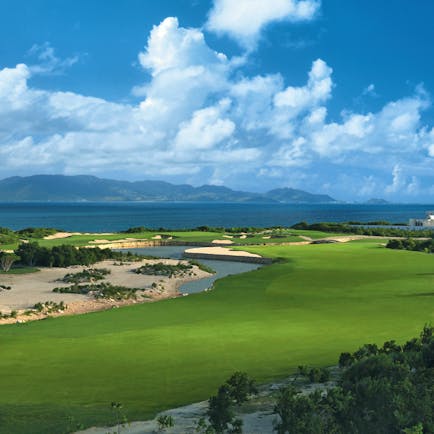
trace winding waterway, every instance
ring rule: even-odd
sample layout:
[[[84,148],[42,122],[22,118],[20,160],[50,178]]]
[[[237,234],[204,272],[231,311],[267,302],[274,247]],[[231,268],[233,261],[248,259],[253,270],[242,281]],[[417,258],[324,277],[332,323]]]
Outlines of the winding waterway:
[[[210,277],[197,280],[183,284],[179,289],[180,292],[184,294],[189,294],[201,292],[211,287],[216,280],[229,275],[239,274],[257,269],[262,265],[257,264],[238,262],[210,260],[201,259],[200,262],[216,271],[216,273]],[[154,256],[164,258],[181,259],[185,250],[189,246],[162,246],[158,247],[153,247],[122,250],[138,254]]]

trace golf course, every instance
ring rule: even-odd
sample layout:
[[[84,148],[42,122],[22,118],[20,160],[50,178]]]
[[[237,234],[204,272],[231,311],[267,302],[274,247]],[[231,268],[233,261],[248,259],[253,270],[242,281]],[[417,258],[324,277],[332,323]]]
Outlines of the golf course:
[[[94,313],[0,326],[0,390],[0,433],[73,433],[79,427],[115,424],[110,402],[121,402],[128,420],[144,420],[163,410],[206,399],[233,371],[244,371],[261,382],[282,378],[294,372],[298,365],[321,366],[335,365],[341,351],[353,351],[366,342],[381,344],[390,338],[402,342],[418,334],[425,323],[434,322],[434,255],[425,253],[386,249],[382,240],[369,239],[342,243],[326,244],[242,246],[237,248],[275,259],[274,263],[251,272],[227,277],[217,281],[212,291],[153,303],[141,304]]]

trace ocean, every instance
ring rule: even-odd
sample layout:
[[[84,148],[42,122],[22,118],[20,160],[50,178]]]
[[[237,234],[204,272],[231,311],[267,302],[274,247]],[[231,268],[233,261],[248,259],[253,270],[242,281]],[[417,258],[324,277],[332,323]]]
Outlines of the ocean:
[[[51,227],[67,231],[90,232],[111,232],[124,230],[130,227],[139,226],[157,229],[161,227],[175,229],[189,229],[204,225],[210,226],[229,227],[252,226],[258,227],[289,226],[304,220],[309,223],[329,221],[360,221],[364,222],[380,220],[385,220],[395,223],[407,222],[411,218],[422,218],[428,210],[434,209],[434,204],[401,204],[379,205],[349,204],[292,204],[236,203],[153,203],[145,202],[81,203],[0,203],[0,226],[16,230],[28,227]]]

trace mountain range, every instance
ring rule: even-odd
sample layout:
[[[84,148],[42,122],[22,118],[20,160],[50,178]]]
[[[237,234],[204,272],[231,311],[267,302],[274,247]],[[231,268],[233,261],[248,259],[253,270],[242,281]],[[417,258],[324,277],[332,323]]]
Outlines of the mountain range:
[[[338,201],[327,195],[310,193],[305,191],[289,188],[278,188],[262,194],[232,190],[224,186],[206,185],[195,187],[187,184],[177,185],[162,181],[137,181],[133,182],[99,178],[94,176],[80,175],[76,176],[56,175],[36,175],[27,177],[12,177],[0,180],[0,201],[18,202],[23,201],[39,201],[43,202],[52,201],[78,202],[83,201],[101,202],[110,201],[185,201],[250,202],[283,203],[334,203]]]

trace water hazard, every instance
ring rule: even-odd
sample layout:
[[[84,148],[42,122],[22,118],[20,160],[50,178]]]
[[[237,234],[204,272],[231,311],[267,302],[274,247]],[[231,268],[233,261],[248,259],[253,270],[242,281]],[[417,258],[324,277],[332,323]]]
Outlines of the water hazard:
[[[200,262],[212,268],[216,273],[210,277],[186,283],[179,288],[179,291],[184,294],[189,294],[201,292],[211,287],[216,280],[229,275],[239,274],[257,269],[262,266],[259,264],[212,260],[201,259]],[[188,246],[162,246],[158,247],[154,247],[133,249],[127,249],[134,253],[159,257],[164,258],[181,259],[184,252]]]

